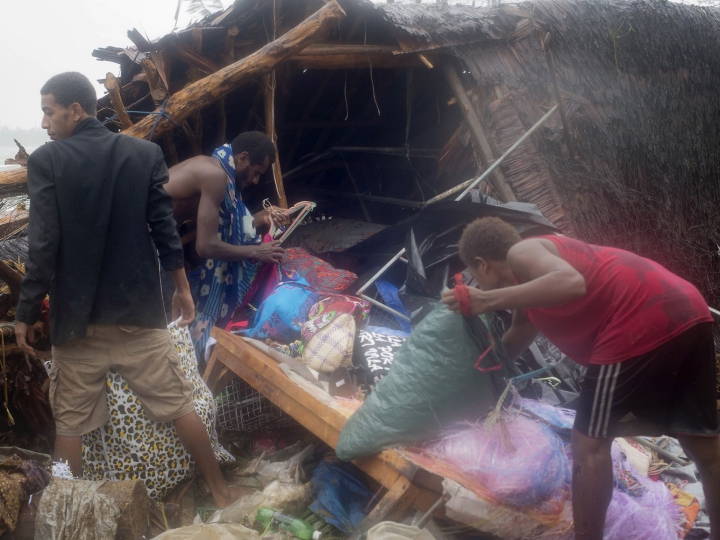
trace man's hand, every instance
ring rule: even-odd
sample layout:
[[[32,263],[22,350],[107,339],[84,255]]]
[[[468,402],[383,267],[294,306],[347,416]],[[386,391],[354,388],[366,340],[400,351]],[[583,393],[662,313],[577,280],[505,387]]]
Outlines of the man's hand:
[[[273,206],[266,210],[266,211],[272,218],[279,227],[284,227],[289,225],[292,221],[291,217],[287,215],[279,208]]]
[[[279,241],[272,241],[253,246],[252,258],[262,262],[267,262],[276,264],[280,264],[285,251],[284,249],[279,247]]]
[[[477,315],[488,312],[493,311],[495,308],[492,301],[494,296],[491,292],[484,291],[471,287],[468,289],[470,298],[470,309],[472,315]],[[455,297],[454,290],[446,290],[442,295],[441,299],[448,307],[452,311],[461,315],[460,306]]]
[[[15,335],[17,344],[22,351],[31,356],[36,356],[36,351],[31,344],[35,341],[34,326],[18,321],[15,324]]]
[[[194,321],[195,317],[195,307],[193,299],[189,289],[188,290],[180,292],[176,290],[173,296],[172,307],[172,312],[173,320],[181,319],[177,326],[181,327],[185,327]]]

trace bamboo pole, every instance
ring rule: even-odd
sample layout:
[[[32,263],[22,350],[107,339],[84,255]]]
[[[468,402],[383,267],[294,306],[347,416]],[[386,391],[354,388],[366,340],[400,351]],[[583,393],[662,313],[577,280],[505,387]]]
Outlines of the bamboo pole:
[[[482,123],[470,100],[457,72],[453,65],[446,61],[442,66],[446,78],[454,94],[460,105],[461,111],[470,129],[474,141],[487,168],[496,160],[487,137],[482,126]],[[500,170],[496,169],[493,174],[493,185],[498,193],[502,202],[511,202],[517,200],[511,187]]]

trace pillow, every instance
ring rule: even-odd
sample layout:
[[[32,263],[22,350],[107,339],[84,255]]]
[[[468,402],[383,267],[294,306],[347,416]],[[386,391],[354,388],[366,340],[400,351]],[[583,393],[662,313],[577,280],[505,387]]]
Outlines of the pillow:
[[[351,272],[337,269],[320,259],[309,254],[303,248],[290,248],[286,250],[280,265],[284,280],[293,279],[289,277],[295,272],[305,279],[312,288],[325,292],[340,292],[344,290],[357,280],[357,276]]]
[[[302,360],[308,367],[321,373],[330,374],[339,367],[343,366],[348,367],[352,366],[352,358],[355,335],[355,320],[351,315],[343,314],[336,318],[329,324],[320,330],[309,340],[302,353]]]
[[[308,319],[301,332],[303,339],[306,342],[321,329],[338,317],[343,314],[351,315],[355,320],[357,328],[364,327],[368,319],[371,307],[370,303],[362,299],[356,297],[340,295],[330,295],[325,297],[312,306],[308,313],[307,318]]]

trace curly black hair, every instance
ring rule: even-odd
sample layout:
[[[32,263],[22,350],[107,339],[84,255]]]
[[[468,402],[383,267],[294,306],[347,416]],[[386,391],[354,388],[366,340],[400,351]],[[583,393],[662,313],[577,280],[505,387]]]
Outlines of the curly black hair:
[[[64,72],[50,78],[43,86],[40,91],[40,95],[47,95],[52,94],[57,103],[66,108],[74,103],[78,103],[87,114],[94,117],[97,113],[97,95],[95,89],[89,79],[80,73],[76,72]]]
[[[275,146],[270,138],[264,133],[257,131],[248,131],[238,135],[231,143],[233,154],[237,155],[247,151],[251,165],[261,165],[267,156],[271,164],[275,161],[276,155]]]
[[[488,261],[505,261],[510,248],[522,239],[513,226],[497,217],[488,217],[475,220],[466,226],[459,241],[459,256],[467,266],[476,266],[475,258],[479,257]]]

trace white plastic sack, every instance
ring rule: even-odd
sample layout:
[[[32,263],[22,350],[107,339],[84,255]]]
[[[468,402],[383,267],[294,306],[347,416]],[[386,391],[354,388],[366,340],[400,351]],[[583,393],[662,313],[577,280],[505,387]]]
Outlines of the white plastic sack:
[[[196,524],[180,528],[167,531],[154,538],[154,540],[260,540],[259,534],[255,531],[239,524],[229,523],[218,523],[216,524]]]
[[[209,519],[207,523],[239,523],[247,516],[249,524],[253,525],[258,509],[264,507],[271,508],[285,514],[292,514],[305,508],[310,502],[312,498],[312,493],[309,483],[303,485],[282,483],[274,480],[264,490],[243,497],[225,509],[216,511]]]
[[[367,540],[435,540],[434,536],[426,529],[421,529],[415,526],[405,525],[400,523],[390,522],[382,522],[369,530],[367,534]]]

